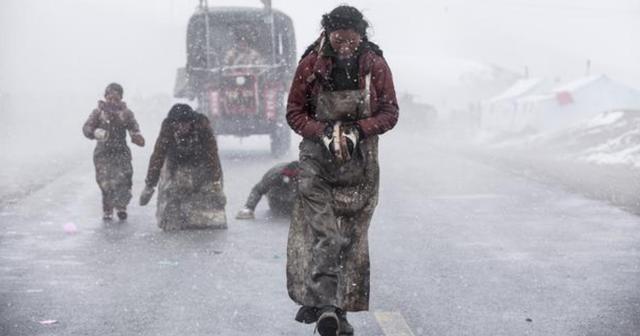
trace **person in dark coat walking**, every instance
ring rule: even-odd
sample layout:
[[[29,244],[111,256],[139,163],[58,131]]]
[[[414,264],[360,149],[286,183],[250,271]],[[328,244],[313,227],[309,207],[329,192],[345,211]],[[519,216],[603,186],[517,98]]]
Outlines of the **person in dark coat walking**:
[[[159,186],[156,215],[159,227],[165,231],[185,229],[227,229],[225,209],[226,198],[223,192],[223,177],[216,140],[211,126],[207,117],[194,111],[188,104],[175,104],[164,120],[150,160],[144,189],[140,197],[140,205],[146,205],[150,200],[158,184]]]
[[[131,198],[132,177],[133,171],[131,163],[131,152],[126,142],[126,134],[128,130],[132,142],[140,147],[144,146],[145,142],[133,113],[122,100],[123,96],[123,87],[116,83],[110,83],[105,90],[104,101],[98,101],[98,106],[90,115],[83,127],[83,132],[86,137],[97,141],[93,157],[96,174],[96,180],[102,192],[103,220],[112,220],[114,207],[120,220],[127,219],[127,207]]]
[[[322,17],[323,34],[305,53],[297,68],[288,98],[287,121],[294,131],[303,137],[300,147],[300,170],[298,186],[298,197],[294,206],[287,247],[287,284],[289,295],[300,306],[296,320],[307,323],[315,322],[320,335],[353,335],[353,328],[347,320],[345,313],[369,310],[369,273],[368,228],[378,200],[379,171],[378,158],[378,136],[394,127],[398,119],[398,106],[391,73],[379,47],[367,39],[368,24],[358,9],[348,6],[339,6]]]
[[[255,218],[254,211],[262,196],[266,195],[270,209],[275,213],[279,215],[290,215],[292,210],[294,201],[297,196],[297,179],[299,171],[299,164],[297,160],[292,162],[280,163],[269,169],[262,178],[252,189],[243,209],[238,212],[236,219],[245,220],[251,220]]]

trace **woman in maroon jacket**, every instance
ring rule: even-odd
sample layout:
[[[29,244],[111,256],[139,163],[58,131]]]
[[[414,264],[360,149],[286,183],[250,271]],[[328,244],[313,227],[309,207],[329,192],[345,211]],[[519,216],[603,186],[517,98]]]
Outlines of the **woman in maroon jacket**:
[[[146,205],[150,200],[157,185],[159,190],[156,215],[159,227],[165,231],[185,229],[203,229],[208,228],[227,229],[225,210],[226,200],[223,190],[223,177],[216,140],[208,118],[196,112],[188,104],[175,104],[164,119],[150,160],[144,189],[140,197],[140,205]]]
[[[300,148],[299,196],[294,207],[288,241],[287,284],[290,297],[302,306],[295,320],[307,323],[316,322],[320,335],[353,335],[353,329],[346,320],[346,311],[367,311],[369,298],[369,260],[367,231],[377,201],[379,180],[378,151],[378,136],[394,127],[398,118],[398,107],[391,72],[378,46],[368,40],[366,33],[368,24],[357,9],[347,6],[340,6],[322,17],[323,30],[321,36],[305,53],[297,68],[288,99],[287,118],[289,125],[303,137]]]
[[[146,142],[141,134],[139,126],[133,113],[122,100],[123,96],[123,87],[117,83],[112,83],[107,86],[104,93],[105,101],[98,101],[98,106],[91,114],[83,126],[83,132],[86,137],[97,141],[94,153],[94,162],[97,182],[102,192],[103,220],[112,220],[114,207],[118,217],[121,221],[127,219],[127,207],[131,198],[132,177],[133,173],[131,151],[126,142],[126,133],[128,132],[131,138],[131,142],[142,147]]]

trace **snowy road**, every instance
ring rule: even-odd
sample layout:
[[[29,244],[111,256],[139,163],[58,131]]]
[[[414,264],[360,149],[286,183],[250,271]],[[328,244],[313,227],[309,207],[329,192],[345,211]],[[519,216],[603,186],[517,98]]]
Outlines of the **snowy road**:
[[[439,150],[427,144],[424,139],[390,133],[381,140],[382,176],[381,199],[370,232],[372,260],[372,312],[352,314],[351,319],[358,335],[640,335],[640,222],[636,216],[558,188],[539,184]],[[292,320],[297,308],[286,295],[284,268],[288,220],[271,217],[264,202],[259,205],[255,222],[239,222],[233,218],[253,184],[275,161],[266,154],[266,147],[243,150],[238,147],[222,150],[228,206],[229,230],[163,233],[155,225],[154,208],[132,205],[128,222],[105,224],[100,220],[99,192],[93,178],[90,153],[84,153],[76,168],[15,204],[0,206],[0,335],[312,335],[314,327],[300,325]],[[134,151],[134,201],[142,187],[148,152]],[[73,222],[79,230],[74,234],[64,233],[63,226]]]

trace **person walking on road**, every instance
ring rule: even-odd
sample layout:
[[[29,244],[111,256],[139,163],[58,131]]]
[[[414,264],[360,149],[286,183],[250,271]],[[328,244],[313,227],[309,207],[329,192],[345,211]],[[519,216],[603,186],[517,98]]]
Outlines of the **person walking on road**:
[[[127,130],[131,138],[131,142],[141,147],[146,143],[140,132],[139,126],[132,111],[127,106],[123,99],[123,87],[116,83],[112,83],[107,86],[104,96],[105,100],[98,101],[98,106],[90,115],[83,127],[83,133],[88,138],[97,141],[93,157],[96,175],[96,180],[102,193],[103,215],[103,220],[112,220],[114,208],[119,219],[124,221],[127,217],[127,208],[132,196],[131,192],[133,171],[131,162],[132,158],[130,150],[126,142],[126,136]]]
[[[225,212],[226,198],[223,192],[223,177],[216,140],[208,118],[196,112],[188,104],[175,104],[164,119],[151,157],[145,182],[146,185],[140,197],[140,205],[146,205],[150,201],[157,185],[159,189],[156,215],[159,227],[166,231],[184,229],[226,229],[227,225]]]
[[[301,306],[296,317],[299,322],[315,323],[320,336],[351,335],[354,331],[347,319],[347,312],[366,311],[369,307],[369,273],[368,228],[378,200],[379,178],[378,151],[378,136],[393,128],[397,123],[399,111],[391,72],[379,47],[367,39],[368,24],[360,11],[353,7],[343,5],[322,16],[323,32],[318,40],[308,48],[298,65],[288,97],[287,120],[292,129],[303,137],[299,152],[300,168],[297,199],[294,206],[287,245],[287,285],[290,298]]]

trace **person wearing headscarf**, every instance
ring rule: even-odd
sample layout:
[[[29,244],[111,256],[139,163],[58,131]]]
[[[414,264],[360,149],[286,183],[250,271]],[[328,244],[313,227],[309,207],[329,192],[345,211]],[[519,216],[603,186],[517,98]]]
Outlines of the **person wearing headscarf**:
[[[132,158],[131,153],[126,141],[126,135],[128,131],[132,142],[141,147],[145,144],[144,138],[141,134],[139,126],[133,113],[123,100],[123,87],[116,83],[111,83],[106,87],[104,95],[105,100],[98,101],[98,106],[91,114],[83,126],[83,132],[86,137],[97,141],[93,157],[96,175],[96,179],[102,194],[103,220],[112,220],[114,208],[119,219],[124,221],[127,217],[127,207],[131,199],[132,176],[133,171],[131,162]]]
[[[297,199],[293,210],[287,246],[287,284],[289,296],[300,305],[296,320],[306,323],[315,323],[320,335],[353,335],[353,328],[347,320],[347,312],[368,311],[370,270],[368,244],[368,228],[378,200],[379,180],[378,137],[396,125],[399,111],[391,72],[379,47],[367,38],[368,24],[360,11],[353,7],[343,5],[322,16],[323,31],[319,39],[308,48],[298,65],[288,97],[287,120],[292,129],[303,137],[299,154],[300,168]]]
[[[252,189],[243,209],[238,212],[235,219],[246,220],[256,219],[254,213],[257,205],[265,194],[269,205],[272,212],[279,215],[290,215],[292,210],[294,201],[297,196],[297,179],[299,171],[299,165],[298,161],[294,161],[277,164],[268,170],[257,184]]]
[[[158,185],[158,193],[156,217],[160,228],[166,231],[184,229],[203,229],[208,228],[227,229],[225,209],[226,198],[223,192],[223,177],[216,140],[208,118],[196,112],[188,104],[174,104],[163,122],[150,161],[145,181],[146,185],[140,197],[140,205],[147,205]]]

